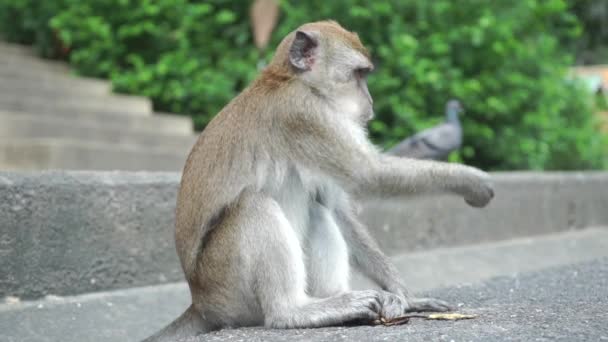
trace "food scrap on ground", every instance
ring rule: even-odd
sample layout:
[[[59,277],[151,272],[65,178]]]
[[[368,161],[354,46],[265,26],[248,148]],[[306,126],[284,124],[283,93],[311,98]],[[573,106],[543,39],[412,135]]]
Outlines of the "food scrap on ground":
[[[405,315],[391,319],[387,319],[383,317],[378,320],[374,321],[374,324],[388,326],[399,325],[408,323],[411,318],[423,318],[429,320],[459,320],[472,319],[477,317],[477,315],[471,314],[449,313],[435,313],[427,314],[415,313]]]

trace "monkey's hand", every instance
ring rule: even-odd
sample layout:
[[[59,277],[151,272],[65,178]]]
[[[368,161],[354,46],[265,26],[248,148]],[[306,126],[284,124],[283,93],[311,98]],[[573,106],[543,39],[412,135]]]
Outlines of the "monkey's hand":
[[[386,320],[391,320],[403,316],[404,313],[408,311],[408,304],[406,298],[403,296],[388,292],[383,292],[382,305],[380,313],[380,317]]]
[[[457,180],[455,192],[463,196],[466,203],[474,207],[480,208],[486,206],[494,196],[494,191],[490,179],[490,175],[478,169],[467,166],[460,166],[462,168],[459,176],[456,177],[461,179]]]

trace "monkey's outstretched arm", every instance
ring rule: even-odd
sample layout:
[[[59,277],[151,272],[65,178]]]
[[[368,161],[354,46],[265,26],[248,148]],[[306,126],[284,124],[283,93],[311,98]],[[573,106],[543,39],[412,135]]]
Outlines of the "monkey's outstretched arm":
[[[310,167],[318,169],[335,180],[348,191],[360,197],[404,196],[429,193],[452,193],[462,196],[468,204],[477,207],[483,207],[492,199],[493,193],[488,174],[475,168],[464,165],[396,157],[380,154],[367,138],[363,129],[356,124],[316,115],[292,117],[285,132],[294,132],[286,139],[291,154],[298,160],[305,163]]]
[[[476,207],[483,207],[492,199],[494,194],[490,182],[488,174],[478,169],[464,165],[425,160],[420,160],[382,155],[378,155],[377,162],[372,168],[366,183],[362,183],[365,187],[363,194],[368,193],[382,196],[391,195],[406,195],[430,193],[451,193],[462,196],[469,205]]]

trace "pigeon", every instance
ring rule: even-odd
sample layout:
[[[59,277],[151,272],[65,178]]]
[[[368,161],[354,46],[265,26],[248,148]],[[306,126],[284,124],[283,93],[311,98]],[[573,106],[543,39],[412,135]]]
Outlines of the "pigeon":
[[[445,111],[446,121],[439,125],[422,131],[406,139],[388,151],[387,153],[402,157],[407,157],[419,159],[423,159],[446,160],[449,154],[453,151],[461,147],[462,141],[462,129],[459,118],[459,114],[463,109],[458,100],[451,100],[446,103]]]

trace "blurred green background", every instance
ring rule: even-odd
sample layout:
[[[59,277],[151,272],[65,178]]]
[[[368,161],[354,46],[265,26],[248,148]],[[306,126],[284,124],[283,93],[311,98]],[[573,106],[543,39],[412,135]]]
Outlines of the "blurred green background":
[[[533,169],[541,170],[599,169],[608,167],[608,138],[600,132],[597,111],[605,110],[606,103],[568,75],[569,68],[577,63],[608,64],[608,3],[603,0],[576,1],[548,0],[489,1],[485,0],[390,0],[386,1],[324,0],[298,1],[280,1],[281,14],[270,45],[274,47],[286,34],[305,22],[331,18],[359,34],[372,53],[378,70],[369,79],[377,116],[369,128],[375,142],[385,147],[391,146],[410,134],[441,121],[444,103],[450,98],[459,98],[467,109],[463,117],[464,147],[450,159],[490,170]],[[42,56],[68,60],[79,74],[112,79],[114,91],[149,96],[157,110],[191,116],[200,130],[220,109],[256,76],[258,61],[271,58],[272,48],[258,52],[253,42],[249,12],[250,1],[136,0],[0,0],[0,33],[10,41],[34,45]]]

